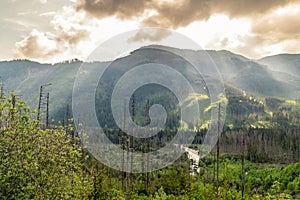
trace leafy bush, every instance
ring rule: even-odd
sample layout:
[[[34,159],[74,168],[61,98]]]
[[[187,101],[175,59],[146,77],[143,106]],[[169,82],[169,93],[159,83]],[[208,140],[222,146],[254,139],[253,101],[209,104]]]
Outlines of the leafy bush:
[[[25,107],[22,101],[13,102],[13,95],[12,98],[0,100],[0,112],[1,116],[0,120],[1,124],[0,131],[0,196],[6,199],[74,199],[85,198],[91,189],[88,177],[83,177],[83,164],[84,158],[82,154],[83,150],[77,141],[67,134],[63,127],[54,127],[50,129],[40,129],[38,120],[33,120],[35,113],[30,111],[30,109]]]

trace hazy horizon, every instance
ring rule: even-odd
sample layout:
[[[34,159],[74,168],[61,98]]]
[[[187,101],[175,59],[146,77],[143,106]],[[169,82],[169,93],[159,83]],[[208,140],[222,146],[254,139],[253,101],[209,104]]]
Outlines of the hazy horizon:
[[[70,61],[74,61],[87,62],[86,60],[74,57],[74,58],[67,59],[54,62],[41,61],[37,61],[33,59],[25,58],[16,58],[6,59],[0,60],[0,62],[4,62],[19,61],[19,60],[23,61],[27,61],[36,62],[42,64],[51,64],[53,65]],[[247,59],[256,61],[269,57],[284,55],[300,55],[300,53],[289,53],[281,52],[283,53],[269,55],[257,58],[251,58],[239,53],[235,52],[225,49],[215,50],[217,49],[204,49],[202,50],[193,50],[196,51],[214,51],[218,52],[225,51],[229,52],[233,54],[242,56],[247,58]],[[103,60],[105,61],[100,60],[96,60],[93,62],[105,62],[114,61],[112,60]],[[119,57],[117,58],[122,58],[127,56],[130,54],[126,54]],[[183,50],[192,50],[190,49],[180,49]],[[141,48],[138,48],[134,50],[137,50]]]

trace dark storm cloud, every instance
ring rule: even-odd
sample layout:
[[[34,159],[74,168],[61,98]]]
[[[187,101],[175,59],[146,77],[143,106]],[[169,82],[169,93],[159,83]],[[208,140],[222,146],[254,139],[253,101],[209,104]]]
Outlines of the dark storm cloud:
[[[124,19],[129,18],[143,14],[144,10],[150,6],[152,2],[152,0],[81,0],[79,6],[78,4],[78,9],[82,9],[86,11],[87,13],[93,16],[101,18],[107,17],[115,15],[119,18]]]
[[[142,21],[142,26],[151,26],[173,28],[184,27],[195,21],[206,20],[215,13],[225,14],[231,17],[252,17],[266,13],[273,9],[283,6],[292,1],[288,0],[222,0],[183,0],[175,1],[143,0],[80,0],[78,7],[79,10],[84,10],[89,14],[95,17],[102,18],[112,16],[122,19],[129,19],[135,17],[140,17],[144,15],[146,11],[150,10],[154,11],[155,14],[148,16]]]

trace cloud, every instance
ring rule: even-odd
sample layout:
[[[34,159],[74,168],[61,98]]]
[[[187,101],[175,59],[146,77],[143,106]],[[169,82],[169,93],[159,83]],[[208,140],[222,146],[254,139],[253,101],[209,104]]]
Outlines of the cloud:
[[[152,30],[143,29],[139,31],[138,31],[136,35],[128,40],[128,42],[135,42],[146,41],[150,41],[154,42],[156,41],[160,41],[170,35],[172,33],[169,31],[164,29]]]
[[[12,23],[20,27],[20,26],[23,27],[31,27],[29,28],[35,27],[35,25],[29,22],[24,21],[16,19],[10,18],[3,18],[2,20],[7,22]]]
[[[74,45],[75,45],[81,41],[89,36],[89,35],[88,31],[81,29],[76,29],[73,27],[72,27],[67,31],[69,32],[62,32],[62,34],[55,40],[58,42],[63,42],[71,46]]]
[[[265,41],[270,43],[274,43],[286,40],[295,39],[300,39],[300,22],[299,18],[300,10],[300,3],[297,8],[297,6],[295,6],[293,11],[293,8],[287,9],[282,9],[277,11],[279,12],[272,13],[268,15],[263,16],[259,21],[254,21],[253,23],[252,32],[255,34],[264,36]]]
[[[140,21],[140,26],[147,27],[155,27],[177,29],[181,27],[185,27],[197,21],[206,21],[216,14],[226,15],[230,18],[245,18],[254,19],[263,16],[272,11],[290,4],[293,0],[263,0],[259,1],[255,0],[226,0],[228,1],[220,0],[163,0],[165,1],[159,0],[77,0],[77,10],[83,10],[90,16],[100,19],[113,16],[122,20],[134,19]],[[135,39],[143,40],[147,39],[155,42],[155,36],[143,33],[138,33]],[[158,41],[162,39],[161,37],[157,37]]]
[[[40,0],[40,3],[45,4],[47,3],[47,0]]]
[[[89,28],[87,25],[88,22],[86,22],[85,17],[82,13],[78,13],[71,7],[64,7],[62,14],[55,15],[51,23],[54,27],[54,29],[57,34],[56,41],[65,44],[65,46],[70,46],[75,45],[81,41],[88,38],[89,36]]]
[[[253,0],[238,0],[240,1],[232,0],[225,1],[223,0],[213,0],[209,1],[205,0],[185,0],[180,4],[173,4],[167,3],[160,5],[156,7],[157,14],[150,16],[143,21],[141,25],[148,26],[156,26],[172,28],[176,29],[177,28],[186,26],[195,21],[208,20],[212,16],[216,14],[225,14],[232,18],[245,17],[249,17],[258,16],[266,13],[278,7],[286,5],[290,1],[280,0],[263,0],[259,1]]]
[[[16,43],[16,47],[14,55],[17,58],[28,58],[33,60],[37,60],[52,61],[57,57],[64,56],[63,58],[61,59],[70,59],[65,56],[69,56],[73,58],[76,51],[77,46],[80,42],[85,40],[89,38],[89,33],[87,27],[83,25],[85,20],[83,15],[77,12],[71,7],[64,7],[63,12],[54,15],[53,20],[50,22],[53,26],[54,32],[43,32],[33,29],[29,35],[25,37],[21,41]],[[65,52],[69,52],[68,54]]]
[[[290,0],[222,0],[70,0],[74,5],[65,7],[61,11],[42,13],[41,16],[53,16],[51,23],[54,31],[46,32],[34,30],[20,42],[16,43],[16,55],[34,59],[44,60],[46,57],[50,59],[54,56],[65,59],[79,55],[83,56],[81,51],[87,51],[92,48],[90,44],[96,45],[100,42],[122,31],[131,30],[139,26],[146,27],[155,27],[175,29],[184,34],[189,35],[200,43],[203,47],[211,49],[226,49],[243,54],[251,58],[255,58],[284,51],[294,52],[299,51],[300,31],[300,23],[298,19],[300,14],[300,0]],[[128,42],[147,41],[153,42],[159,41],[169,36],[168,31],[146,32],[141,30]],[[94,42],[87,43],[90,37]]]
[[[142,15],[146,8],[151,7],[151,3],[153,3],[153,0],[80,0],[77,9],[80,10],[84,10],[89,14],[93,16],[98,18],[102,18],[111,16],[115,16],[121,19],[126,19],[141,15]]]
[[[31,33],[21,41],[17,43],[16,44],[16,49],[15,56],[19,58],[28,58],[33,59],[42,57],[43,58],[49,58],[59,52],[57,48],[55,40],[50,39],[47,34],[37,31],[39,30],[33,29]]]
[[[252,58],[258,58],[262,57],[266,55],[276,54],[286,52],[299,53],[300,39],[300,22],[299,18],[300,10],[300,3],[294,3],[282,8],[277,9],[260,17],[260,20],[254,19],[252,21],[252,27],[249,33],[238,38],[237,39],[239,42],[241,44],[233,48],[228,48],[228,44],[222,47],[233,50],[248,56]]]
[[[54,11],[48,11],[50,12],[45,12],[38,15],[40,16],[53,16],[57,13]]]
[[[255,0],[226,0],[228,1],[220,0],[190,0],[170,1],[148,0],[140,1],[142,0],[80,0],[77,7],[80,10],[84,10],[92,16],[99,18],[114,16],[121,19],[129,19],[135,17],[145,17],[141,24],[141,25],[146,26],[172,28],[176,29],[177,28],[186,26],[195,21],[206,20],[215,14],[225,14],[231,17],[246,17],[263,14],[269,11],[287,4],[292,1],[286,0],[263,0],[259,1]],[[152,13],[147,16],[147,13]],[[146,12],[151,11],[153,12]]]

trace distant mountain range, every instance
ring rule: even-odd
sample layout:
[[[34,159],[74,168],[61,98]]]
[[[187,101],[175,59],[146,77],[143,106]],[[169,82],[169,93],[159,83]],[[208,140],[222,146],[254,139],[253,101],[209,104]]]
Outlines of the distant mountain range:
[[[258,60],[252,60],[225,50],[216,51],[212,50],[208,50],[207,52],[215,63],[224,81],[228,95],[233,93],[240,95],[247,94],[264,102],[266,97],[273,97],[281,99],[297,99],[300,94],[300,54],[283,54],[265,57]],[[52,117],[61,117],[65,111],[66,106],[71,104],[71,100],[73,84],[78,70],[83,62],[75,60],[54,64],[43,64],[27,60],[14,60],[12,61],[4,61],[0,62],[0,75],[7,91],[14,91],[15,94],[20,95],[33,108],[37,108],[39,89],[42,84],[51,83],[53,84],[46,89],[50,93]],[[142,48],[134,51],[129,55],[119,59],[115,62],[110,72],[112,76],[117,77],[131,68],[130,63],[130,58],[146,50]],[[204,51],[197,51],[176,49],[176,51],[180,51],[184,54],[196,59],[205,53]],[[184,64],[179,61],[171,60],[169,62],[178,67],[184,67]],[[104,66],[105,63],[97,62],[88,64],[92,66]],[[155,50],[147,52],[155,54]],[[167,49],[170,47],[163,47]],[[192,73],[188,71],[185,73]]]

